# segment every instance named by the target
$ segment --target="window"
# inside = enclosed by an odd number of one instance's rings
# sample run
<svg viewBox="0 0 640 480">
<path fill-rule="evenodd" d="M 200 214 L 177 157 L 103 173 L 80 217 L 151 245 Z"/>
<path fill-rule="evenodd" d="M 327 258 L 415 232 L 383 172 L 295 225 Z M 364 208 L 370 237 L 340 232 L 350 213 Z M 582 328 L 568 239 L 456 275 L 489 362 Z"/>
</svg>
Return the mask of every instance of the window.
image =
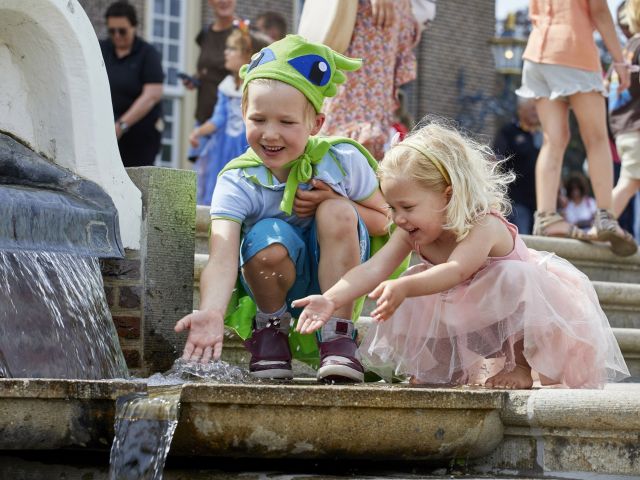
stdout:
<svg viewBox="0 0 640 480">
<path fill-rule="evenodd" d="M 165 123 L 162 138 L 161 150 L 156 161 L 157 166 L 178 168 L 181 148 L 180 135 L 180 122 L 184 90 L 181 82 L 177 77 L 177 73 L 184 70 L 184 40 L 186 0 L 150 0 L 147 4 L 150 12 L 150 41 L 162 55 L 162 64 L 165 75 L 164 84 L 163 113 Z"/>
</svg>

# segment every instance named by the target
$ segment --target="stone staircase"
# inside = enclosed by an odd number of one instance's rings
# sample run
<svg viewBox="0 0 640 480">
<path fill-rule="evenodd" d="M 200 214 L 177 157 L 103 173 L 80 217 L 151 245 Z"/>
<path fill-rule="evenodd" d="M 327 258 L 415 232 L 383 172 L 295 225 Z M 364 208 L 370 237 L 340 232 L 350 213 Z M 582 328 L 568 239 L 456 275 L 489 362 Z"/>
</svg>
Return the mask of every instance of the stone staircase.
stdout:
<svg viewBox="0 0 640 480">
<path fill-rule="evenodd" d="M 501 426 L 496 425 L 491 414 L 482 420 L 491 433 L 487 438 L 475 424 L 472 436 L 484 442 L 491 438 L 491 454 L 474 440 L 471 445 L 460 443 L 460 455 L 444 448 L 442 455 L 412 455 L 412 442 L 419 446 L 424 440 L 418 418 L 415 430 L 407 429 L 407 425 L 375 417 L 376 424 L 395 434 L 400 428 L 410 440 L 399 450 L 385 452 L 385 458 L 406 459 L 446 458 L 462 460 L 472 473 L 519 473 L 537 477 L 557 476 L 575 478 L 591 478 L 594 473 L 605 478 L 640 478 L 640 456 L 637 451 L 640 434 L 640 385 L 634 383 L 610 384 L 603 391 L 550 389 L 500 392 L 502 402 L 497 409 Z M 640 255 L 624 258 L 614 257 L 605 246 L 569 240 L 524 236 L 525 243 L 532 248 L 554 252 L 568 260 L 591 278 L 602 306 L 608 317 L 631 372 L 637 382 L 640 376 Z M 423 408 L 417 399 L 429 397 L 435 390 L 425 388 L 417 389 L 404 384 L 394 385 L 368 384 L 361 386 L 311 388 L 312 379 L 297 379 L 293 384 L 276 386 L 285 400 L 295 398 L 302 383 L 307 390 L 302 405 L 325 407 L 308 412 L 313 422 L 325 422 L 327 438 L 333 438 L 335 424 L 325 418 L 326 412 L 334 412 L 343 406 L 329 399 L 335 395 L 346 400 L 353 394 L 353 404 L 363 408 L 357 412 L 361 422 L 367 422 L 371 406 L 384 405 L 390 420 L 412 404 L 397 404 L 396 392 L 417 391 L 415 409 Z M 200 274 L 207 260 L 208 213 L 206 208 L 198 208 L 196 234 L 196 252 L 194 264 L 194 308 L 199 302 L 198 285 Z M 483 402 L 490 397 L 479 397 L 469 404 L 468 388 L 435 391 L 447 392 L 446 402 L 436 401 L 429 415 L 439 415 L 441 408 L 457 409 L 464 405 L 488 408 Z M 238 339 L 231 336 L 225 341 L 223 358 L 233 363 L 247 366 L 248 357 Z M 380 429 L 369 430 L 358 427 L 348 437 L 348 443 L 356 443 L 366 436 L 379 435 Z M 457 413 L 446 420 L 452 427 L 472 413 Z M 318 439 L 313 448 L 337 452 Z M 298 367 L 298 377 L 313 376 L 313 371 Z M 360 328 L 366 328 L 369 321 L 364 316 Z M 359 457 L 359 453 L 347 454 L 346 457 Z M 435 427 L 435 437 L 443 433 Z M 501 436 L 500 442 L 495 442 L 495 436 Z M 449 429 L 442 423 L 442 432 Z"/>
<path fill-rule="evenodd" d="M 602 307 L 606 314 L 633 376 L 640 378 L 640 254 L 624 258 L 613 255 L 605 245 L 595 244 L 564 239 L 530 236 L 524 235 L 523 239 L 528 246 L 537 250 L 553 252 L 569 261 L 588 276 L 592 281 Z M 209 216 L 207 207 L 198 207 L 196 218 L 196 252 L 194 262 L 194 310 L 199 306 L 199 281 L 200 275 L 208 259 L 208 240 Z M 248 358 L 238 340 L 230 337 L 225 346 L 225 352 L 230 360 L 248 363 Z M 371 311 L 372 305 L 365 304 L 364 314 Z"/>
</svg>

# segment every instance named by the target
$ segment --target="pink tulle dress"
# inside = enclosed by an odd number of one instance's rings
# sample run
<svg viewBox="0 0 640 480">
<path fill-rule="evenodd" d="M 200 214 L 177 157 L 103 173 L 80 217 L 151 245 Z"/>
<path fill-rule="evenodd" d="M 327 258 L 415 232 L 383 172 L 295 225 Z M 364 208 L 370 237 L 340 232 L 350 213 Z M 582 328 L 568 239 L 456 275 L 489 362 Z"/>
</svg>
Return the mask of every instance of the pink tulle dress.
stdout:
<svg viewBox="0 0 640 480">
<path fill-rule="evenodd" d="M 503 257 L 492 257 L 468 280 L 445 292 L 406 299 L 391 318 L 369 329 L 360 346 L 364 366 L 389 380 L 392 375 L 407 375 L 422 383 L 447 385 L 466 384 L 479 384 L 505 367 L 509 370 L 515 368 L 513 345 L 523 339 L 525 357 L 543 384 L 557 384 L 572 388 L 601 388 L 607 382 L 620 380 L 630 375 L 619 347 L 589 279 L 565 260 L 553 254 L 528 249 L 518 234 L 515 226 L 498 216 L 506 224 L 514 238 L 514 247 L 511 253 Z M 434 266 L 421 255 L 422 263 L 407 270 L 404 275 L 416 274 Z"/>
</svg>

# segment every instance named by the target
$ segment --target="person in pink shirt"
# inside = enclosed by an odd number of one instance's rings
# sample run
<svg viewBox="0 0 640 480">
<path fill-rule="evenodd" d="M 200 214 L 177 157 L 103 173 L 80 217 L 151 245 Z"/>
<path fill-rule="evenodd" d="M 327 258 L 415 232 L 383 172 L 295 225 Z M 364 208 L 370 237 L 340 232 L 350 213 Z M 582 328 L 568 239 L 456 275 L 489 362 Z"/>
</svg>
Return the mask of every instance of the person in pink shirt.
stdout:
<svg viewBox="0 0 640 480">
<path fill-rule="evenodd" d="M 543 143 L 536 165 L 536 197 L 538 210 L 535 214 L 533 233 L 537 235 L 556 236 L 609 242 L 613 253 L 623 256 L 632 255 L 637 251 L 637 246 L 632 236 L 621 228 L 611 211 L 613 180 L 612 160 L 608 142 L 606 120 L 605 93 L 598 50 L 593 37 L 594 29 L 598 31 L 613 59 L 613 66 L 620 79 L 619 92 L 629 87 L 629 66 L 624 60 L 622 50 L 606 0 L 530 0 L 529 7 L 533 28 L 525 51 L 522 84 L 516 94 L 525 98 L 534 98 L 543 131 Z M 587 153 L 591 180 L 598 209 L 595 216 L 593 229 L 587 234 L 563 219 L 555 209 L 563 157 L 570 138 L 568 115 L 570 107 L 574 112 Z"/>
</svg>

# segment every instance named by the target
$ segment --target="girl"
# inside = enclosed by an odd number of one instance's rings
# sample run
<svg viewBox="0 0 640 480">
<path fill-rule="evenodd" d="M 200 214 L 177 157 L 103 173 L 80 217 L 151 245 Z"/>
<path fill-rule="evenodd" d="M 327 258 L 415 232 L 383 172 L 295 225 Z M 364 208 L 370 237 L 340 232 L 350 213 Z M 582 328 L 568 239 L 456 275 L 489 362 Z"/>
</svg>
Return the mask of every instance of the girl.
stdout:
<svg viewBox="0 0 640 480">
<path fill-rule="evenodd" d="M 567 178 L 565 185 L 565 189 L 567 196 L 567 202 L 562 212 L 563 217 L 570 223 L 584 230 L 589 229 L 592 225 L 593 220 L 597 209 L 594 198 L 589 195 L 588 182 L 583 174 L 576 172 Z"/>
<path fill-rule="evenodd" d="M 213 192 L 218 174 L 229 161 L 243 153 L 247 149 L 246 132 L 241 110 L 242 82 L 239 76 L 240 67 L 249 62 L 253 54 L 269 44 L 270 40 L 260 33 L 249 32 L 247 23 L 236 22 L 234 31 L 227 37 L 225 52 L 225 68 L 233 73 L 225 78 L 218 87 L 218 98 L 213 114 L 210 119 L 194 129 L 189 136 L 189 142 L 193 148 L 197 148 L 201 142 L 207 139 L 195 166 L 198 175 L 197 190 L 197 205 L 210 205 Z"/>
<path fill-rule="evenodd" d="M 379 175 L 382 189 L 397 228 L 386 246 L 367 262 L 351 270 L 334 286 L 321 295 L 312 295 L 295 302 L 296 307 L 305 306 L 296 329 L 304 334 L 321 328 L 335 309 L 354 298 L 373 290 L 369 296 L 377 300 L 372 317 L 380 323 L 367 333 L 359 349 L 364 361 L 373 370 L 390 376 L 387 367 L 393 364 L 396 374 L 410 375 L 412 382 L 444 385 L 478 383 L 483 369 L 486 386 L 500 388 L 532 388 L 532 369 L 544 384 L 562 384 L 569 387 L 600 387 L 609 380 L 618 380 L 628 375 L 627 367 L 588 278 L 564 260 L 551 254 L 527 249 L 514 226 L 504 219 L 509 204 L 504 192 L 514 175 L 499 172 L 489 149 L 437 123 L 429 123 L 389 150 L 380 166 Z M 411 268 L 398 280 L 385 280 L 408 253 L 414 250 L 422 263 Z M 493 366 L 483 361 L 491 357 Z"/>
</svg>

